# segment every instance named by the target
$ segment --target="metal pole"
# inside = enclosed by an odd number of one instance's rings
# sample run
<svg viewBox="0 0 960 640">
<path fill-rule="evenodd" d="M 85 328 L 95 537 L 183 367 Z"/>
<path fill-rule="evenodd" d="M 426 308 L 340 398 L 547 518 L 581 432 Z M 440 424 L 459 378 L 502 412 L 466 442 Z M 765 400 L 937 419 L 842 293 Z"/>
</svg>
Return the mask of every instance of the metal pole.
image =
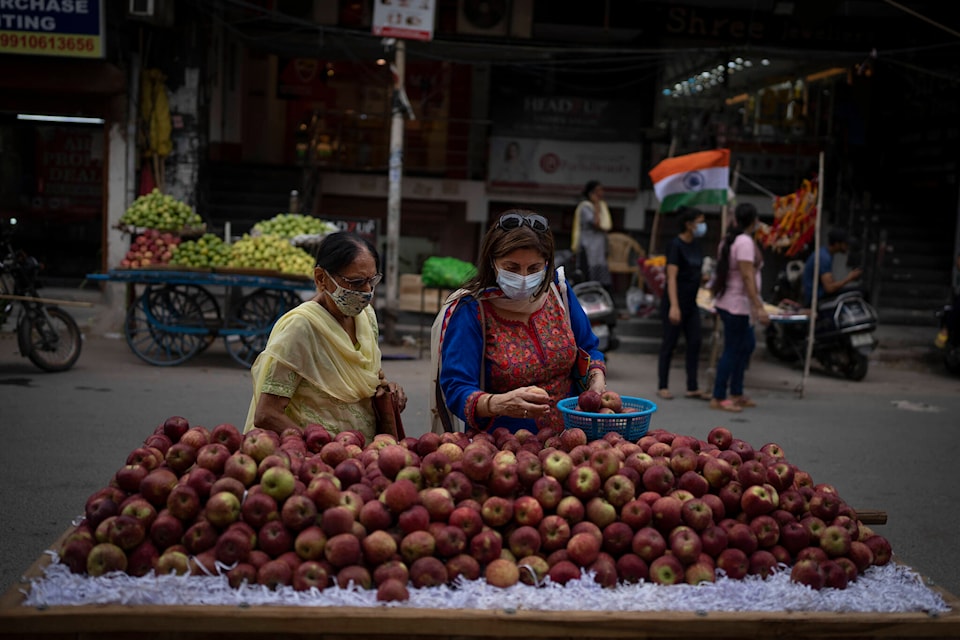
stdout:
<svg viewBox="0 0 960 640">
<path fill-rule="evenodd" d="M 815 222 L 814 273 L 811 307 L 809 317 L 808 334 L 802 379 L 800 385 L 799 394 L 802 399 L 804 395 L 805 383 L 809 375 L 810 365 L 814 343 L 815 325 L 816 324 L 820 275 L 820 234 L 822 214 L 824 163 L 824 152 L 819 153 L 819 162 L 817 208 Z"/>
<path fill-rule="evenodd" d="M 389 344 L 397 343 L 396 326 L 399 310 L 398 257 L 401 205 L 401 183 L 403 163 L 404 108 L 402 100 L 405 69 L 405 42 L 401 39 L 397 39 L 395 46 L 394 64 L 392 69 L 394 86 L 393 91 L 388 183 L 388 197 L 386 247 L 386 299 L 384 337 Z"/>
</svg>

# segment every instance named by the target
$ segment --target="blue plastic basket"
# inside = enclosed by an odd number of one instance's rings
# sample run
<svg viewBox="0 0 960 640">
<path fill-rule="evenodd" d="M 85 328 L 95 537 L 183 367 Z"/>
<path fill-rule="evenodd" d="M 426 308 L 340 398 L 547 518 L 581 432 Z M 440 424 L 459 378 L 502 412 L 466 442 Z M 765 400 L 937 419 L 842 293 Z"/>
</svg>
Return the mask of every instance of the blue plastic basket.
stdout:
<svg viewBox="0 0 960 640">
<path fill-rule="evenodd" d="M 607 432 L 614 432 L 623 436 L 626 440 L 635 441 L 647 433 L 652 414 L 657 410 L 656 404 L 646 399 L 634 397 L 621 396 L 625 413 L 608 414 L 592 413 L 576 410 L 578 397 L 567 398 L 559 401 L 557 405 L 563 416 L 565 429 L 578 428 L 583 430 L 590 441 L 602 438 Z"/>
</svg>

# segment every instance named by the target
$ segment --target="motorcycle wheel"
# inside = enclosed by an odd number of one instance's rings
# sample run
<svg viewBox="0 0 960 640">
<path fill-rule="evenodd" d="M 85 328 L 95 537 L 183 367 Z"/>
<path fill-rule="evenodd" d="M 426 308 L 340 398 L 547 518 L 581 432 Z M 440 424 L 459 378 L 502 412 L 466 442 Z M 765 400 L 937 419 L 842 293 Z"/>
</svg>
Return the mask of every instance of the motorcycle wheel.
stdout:
<svg viewBox="0 0 960 640">
<path fill-rule="evenodd" d="M 21 351 L 33 364 L 44 371 L 53 372 L 65 371 L 71 368 L 80 356 L 82 345 L 82 336 L 80 330 L 73 317 L 65 311 L 57 307 L 47 307 L 46 311 L 50 322 L 42 315 L 37 318 L 31 318 L 25 315 L 18 329 L 18 338 Z"/>
<path fill-rule="evenodd" d="M 949 372 L 955 374 L 960 374 L 960 346 L 947 345 L 944 352 L 944 365 Z"/>
<path fill-rule="evenodd" d="M 786 362 L 792 362 L 798 360 L 799 356 L 789 343 L 781 328 L 775 325 L 771 324 L 766 331 L 766 342 L 767 350 L 775 357 Z"/>
<path fill-rule="evenodd" d="M 864 379 L 868 371 L 869 360 L 867 356 L 855 350 L 850 350 L 847 355 L 848 361 L 843 368 L 844 375 L 849 379 L 855 381 L 860 381 Z"/>
</svg>

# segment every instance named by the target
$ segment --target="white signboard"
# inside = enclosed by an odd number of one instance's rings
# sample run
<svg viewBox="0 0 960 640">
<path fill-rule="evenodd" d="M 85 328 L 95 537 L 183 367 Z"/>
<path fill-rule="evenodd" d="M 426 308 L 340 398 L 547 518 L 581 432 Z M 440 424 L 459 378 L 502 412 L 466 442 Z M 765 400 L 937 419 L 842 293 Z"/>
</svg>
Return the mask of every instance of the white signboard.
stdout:
<svg viewBox="0 0 960 640">
<path fill-rule="evenodd" d="M 429 41 L 433 38 L 434 21 L 436 0 L 374 0 L 374 8 L 372 30 L 373 34 L 377 36 Z"/>
<path fill-rule="evenodd" d="M 598 143 L 510 137 L 491 137 L 490 147 L 488 185 L 493 188 L 544 190 L 578 193 L 589 180 L 596 180 L 602 183 L 606 192 L 622 196 L 632 196 L 638 192 L 641 178 L 641 145 L 637 143 Z"/>
</svg>

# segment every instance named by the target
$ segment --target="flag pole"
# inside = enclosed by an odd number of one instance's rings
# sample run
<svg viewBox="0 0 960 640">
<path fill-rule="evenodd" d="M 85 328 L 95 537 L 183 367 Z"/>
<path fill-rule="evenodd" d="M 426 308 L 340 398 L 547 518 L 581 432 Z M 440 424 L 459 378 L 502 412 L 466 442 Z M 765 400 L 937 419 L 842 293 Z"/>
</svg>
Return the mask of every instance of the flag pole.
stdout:
<svg viewBox="0 0 960 640">
<path fill-rule="evenodd" d="M 647 253 L 648 258 L 654 254 L 660 229 L 662 203 L 658 203 L 658 206 L 655 212 L 651 230 L 651 235 Z M 676 145 L 676 135 L 671 140 L 671 141 L 666 158 L 671 158 L 674 156 Z"/>
<path fill-rule="evenodd" d="M 814 343 L 815 328 L 817 313 L 819 287 L 820 283 L 820 236 L 822 213 L 824 162 L 824 154 L 821 150 L 819 157 L 819 164 L 817 188 L 817 206 L 815 223 L 814 263 L 811 307 L 808 322 L 808 334 L 803 372 L 799 392 L 800 397 L 804 398 L 805 383 L 809 375 L 810 365 Z"/>
</svg>

